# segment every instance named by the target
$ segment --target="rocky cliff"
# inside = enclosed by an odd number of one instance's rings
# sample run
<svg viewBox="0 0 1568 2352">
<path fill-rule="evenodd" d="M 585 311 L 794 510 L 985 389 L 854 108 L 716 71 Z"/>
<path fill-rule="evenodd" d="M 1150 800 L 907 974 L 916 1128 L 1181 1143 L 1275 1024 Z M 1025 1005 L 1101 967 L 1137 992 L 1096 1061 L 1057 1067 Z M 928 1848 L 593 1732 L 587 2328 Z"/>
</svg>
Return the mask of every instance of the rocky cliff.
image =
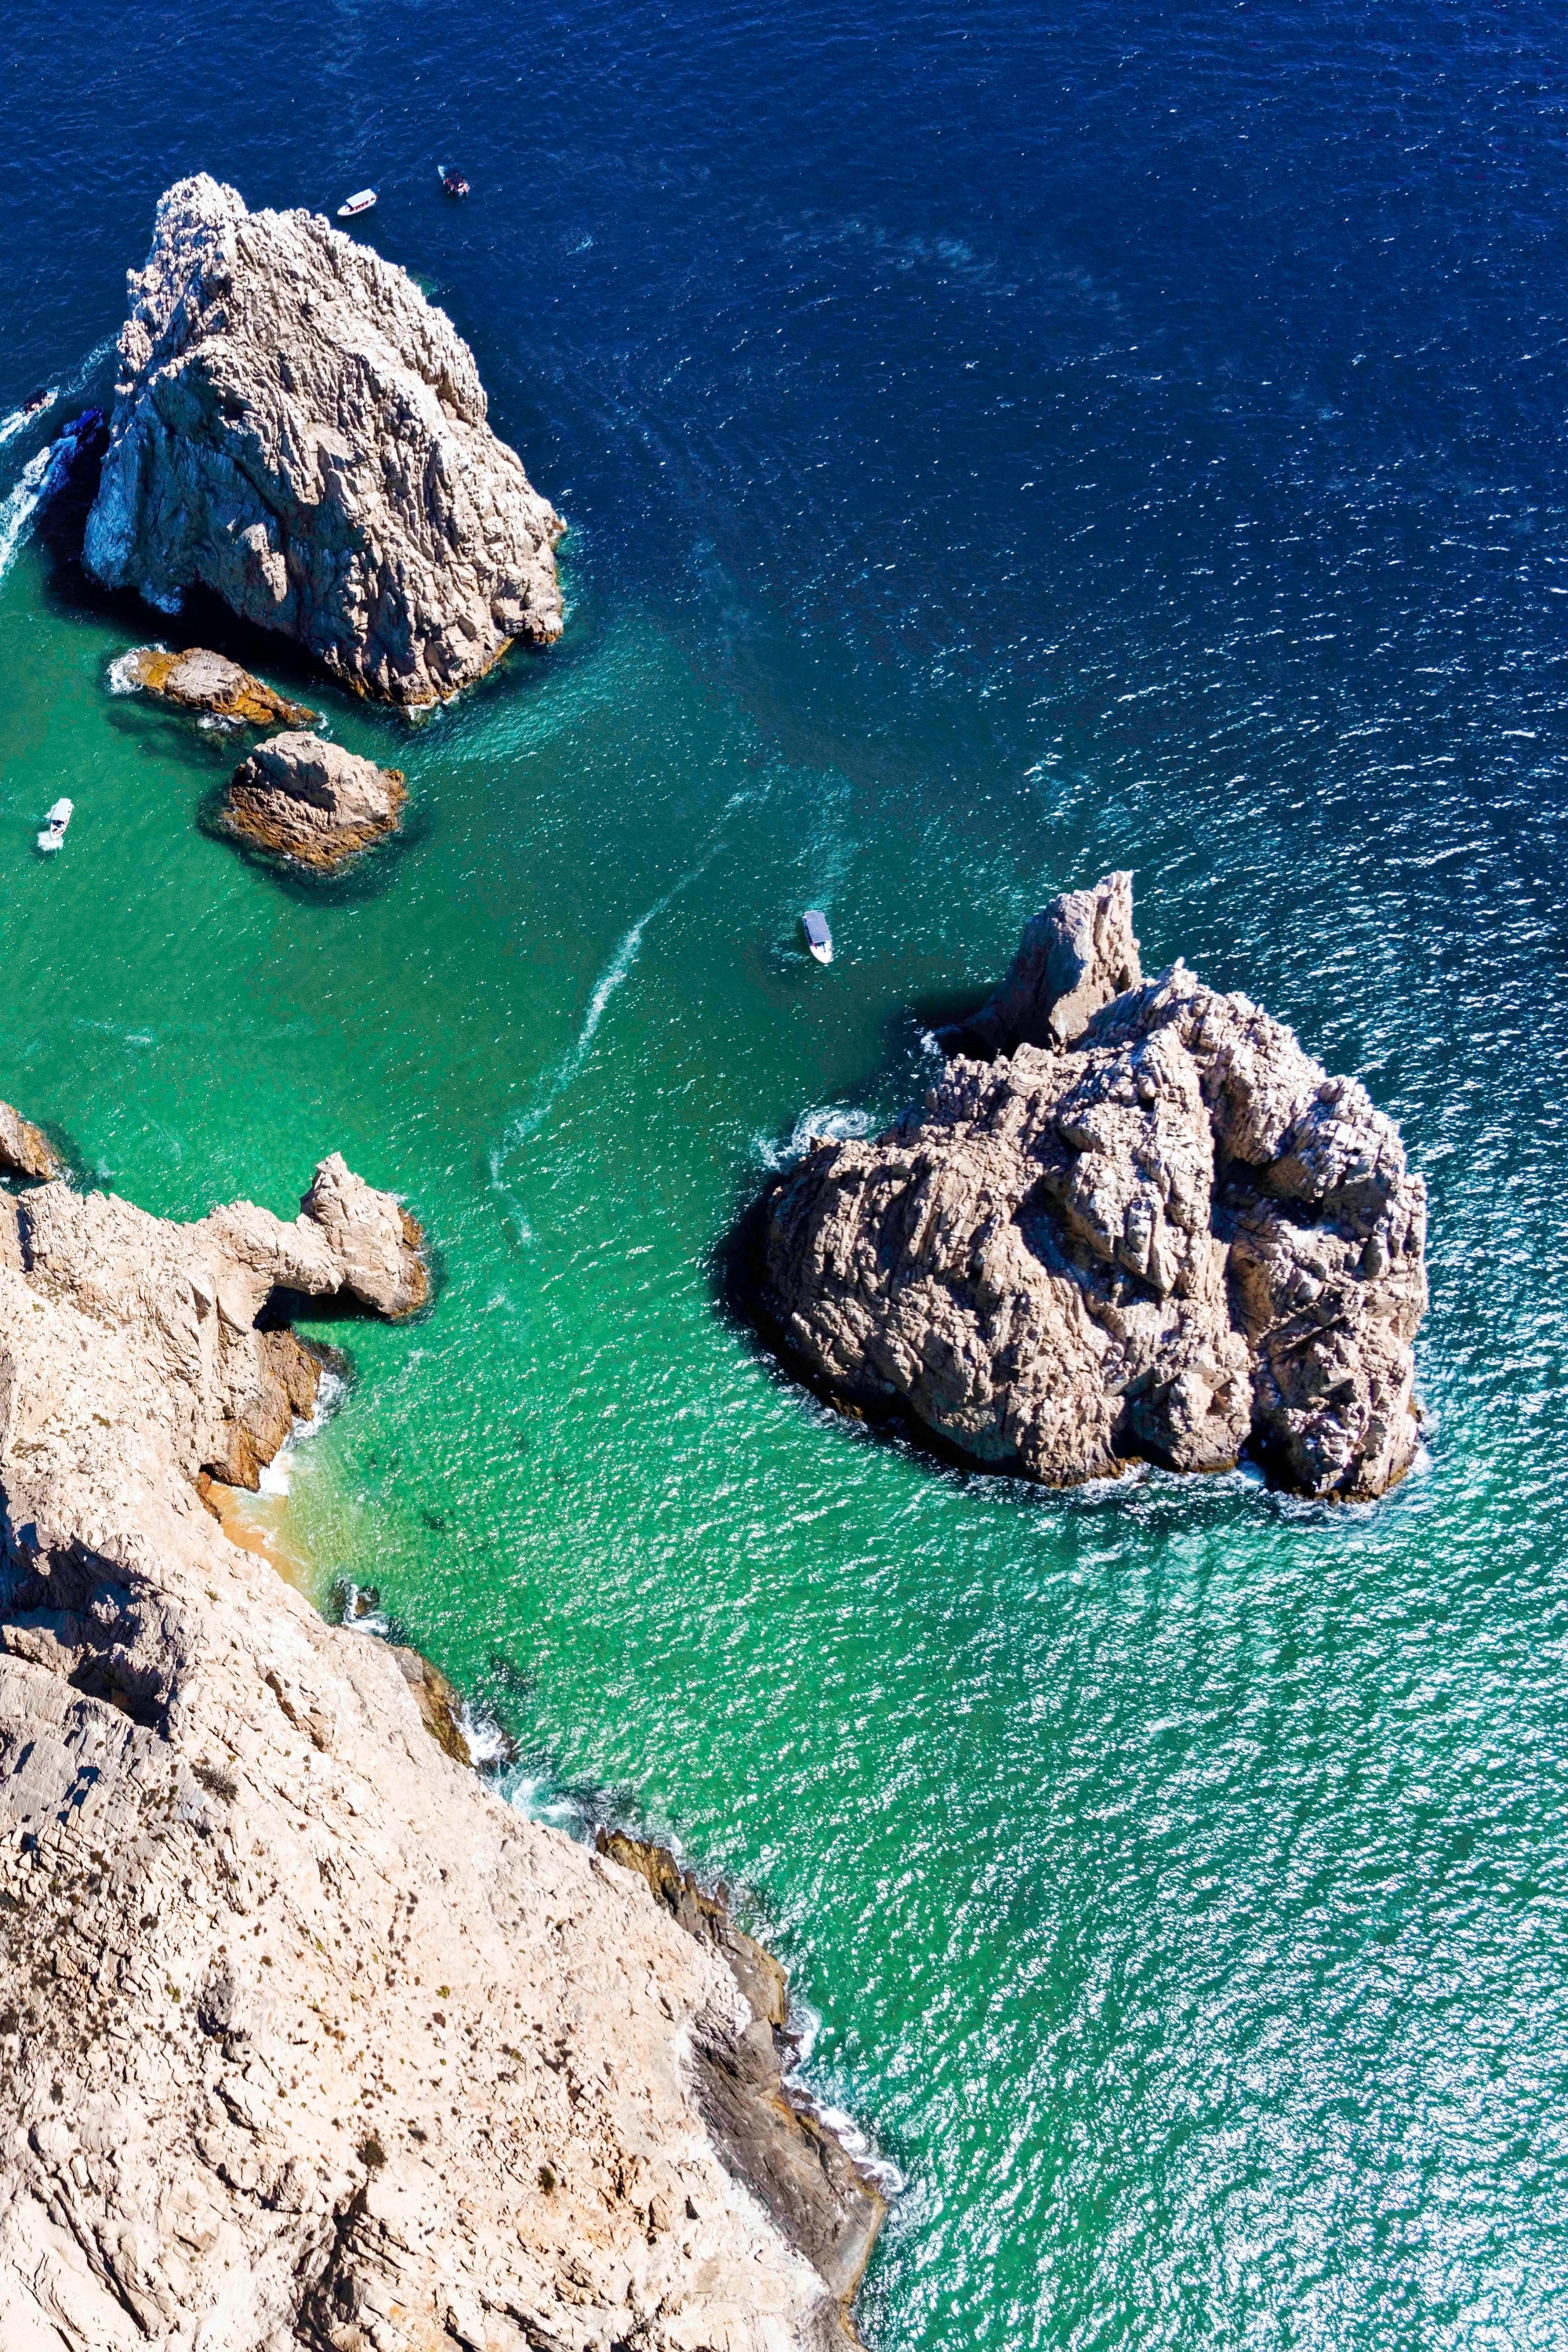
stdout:
<svg viewBox="0 0 1568 2352">
<path fill-rule="evenodd" d="M 132 277 L 109 446 L 86 531 L 84 562 L 106 585 L 133 588 L 165 612 L 199 583 L 244 618 L 297 639 L 348 687 L 406 705 L 430 704 L 485 672 L 512 639 L 549 643 L 563 626 L 553 549 L 563 525 L 487 423 L 487 403 L 471 352 L 404 271 L 306 212 L 248 211 L 237 192 L 203 173 L 173 185 L 159 203 L 148 263 Z"/>
<path fill-rule="evenodd" d="M 760 1313 L 789 1360 L 841 1402 L 868 1416 L 897 1412 L 972 1461 L 1058 1485 L 1113 1474 L 1134 1456 L 1180 1470 L 1221 1469 L 1250 1452 L 1281 1482 L 1319 1496 L 1371 1497 L 1404 1474 L 1417 1446 L 1412 1343 L 1425 1306 L 1425 1184 L 1408 1172 L 1397 1131 L 1354 1079 L 1329 1076 L 1286 1029 L 1241 996 L 1215 993 L 1179 964 L 1145 982 L 1132 933 L 1129 876 L 1057 899 L 1030 923 L 1007 981 L 956 1040 L 995 1052 L 990 1061 L 960 1051 L 925 1098 L 877 1140 L 822 1143 L 776 1181 L 760 1207 L 757 1276 Z"/>
<path fill-rule="evenodd" d="M 121 2352 L 149 2344 L 201 2352 L 786 2352 L 845 2340 L 839 2298 L 853 2287 L 880 2208 L 872 2191 L 830 2172 L 780 2093 L 773 2042 L 717 1941 L 688 1933 L 641 1876 L 520 1818 L 430 1738 L 405 1660 L 363 1633 L 331 1628 L 258 1557 L 228 1541 L 198 1496 L 205 1476 L 251 1475 L 288 1432 L 308 1353 L 278 1321 L 287 1293 L 346 1294 L 383 1315 L 409 1312 L 426 1294 L 417 1229 L 403 1209 L 328 1160 L 292 1223 L 242 1202 L 181 1226 L 55 1181 L 0 1199 L 0 2303 L 5 2352 Z M 805 2184 L 821 2269 L 783 2233 Z"/>
</svg>

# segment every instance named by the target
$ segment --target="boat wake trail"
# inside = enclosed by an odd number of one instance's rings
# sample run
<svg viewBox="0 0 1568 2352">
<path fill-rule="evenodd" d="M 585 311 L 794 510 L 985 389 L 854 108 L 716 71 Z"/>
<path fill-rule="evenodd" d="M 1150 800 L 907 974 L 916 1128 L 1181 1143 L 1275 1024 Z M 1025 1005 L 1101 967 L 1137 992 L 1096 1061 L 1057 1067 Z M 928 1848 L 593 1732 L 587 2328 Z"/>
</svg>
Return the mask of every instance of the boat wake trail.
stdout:
<svg viewBox="0 0 1568 2352">
<path fill-rule="evenodd" d="M 4 446 L 23 432 L 30 422 L 40 420 L 60 403 L 76 397 L 84 390 L 95 372 L 115 348 L 115 338 L 111 336 L 94 347 L 79 363 L 71 376 L 62 384 L 51 384 L 25 405 L 0 418 L 0 446 Z"/>
<path fill-rule="evenodd" d="M 31 457 L 16 485 L 0 504 L 0 580 L 4 579 L 33 520 L 44 494 L 52 450 L 48 446 Z"/>
<path fill-rule="evenodd" d="M 50 460 L 58 453 L 67 465 L 77 444 L 68 430 L 58 442 L 47 446 L 31 457 L 11 490 L 0 502 L 0 581 L 5 577 L 44 499 L 57 484 L 49 481 Z M 78 397 L 115 344 L 112 337 L 92 348 L 63 387 L 53 387 L 38 400 L 0 420 L 0 446 L 16 436 L 29 423 L 41 418 L 56 404 Z"/>
<path fill-rule="evenodd" d="M 557 1101 L 582 1072 L 610 1001 L 633 971 L 646 931 L 688 889 L 709 870 L 720 852 L 728 818 L 737 807 L 758 797 L 754 793 L 741 793 L 728 802 L 700 858 L 668 890 L 640 915 L 622 937 L 594 986 L 577 1037 L 564 1055 L 543 1077 L 531 1102 L 508 1126 L 489 1157 L 491 1185 L 508 1202 L 521 1240 L 531 1238 L 528 1222 L 502 1174 L 508 1161 L 541 1129 Z"/>
<path fill-rule="evenodd" d="M 22 432 L 28 423 L 38 417 L 56 404 L 60 395 L 58 388 L 51 387 L 37 404 L 13 411 L 0 421 L 0 446 L 4 446 Z"/>
</svg>

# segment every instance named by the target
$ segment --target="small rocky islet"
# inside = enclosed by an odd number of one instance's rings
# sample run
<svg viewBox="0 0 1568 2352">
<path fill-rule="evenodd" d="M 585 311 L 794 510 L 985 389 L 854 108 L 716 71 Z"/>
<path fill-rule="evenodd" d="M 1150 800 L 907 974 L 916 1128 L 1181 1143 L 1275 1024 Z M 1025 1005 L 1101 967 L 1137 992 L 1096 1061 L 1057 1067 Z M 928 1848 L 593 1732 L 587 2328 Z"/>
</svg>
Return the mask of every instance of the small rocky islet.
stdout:
<svg viewBox="0 0 1568 2352">
<path fill-rule="evenodd" d="M 1242 996 L 1209 990 L 1180 963 L 1145 982 L 1133 933 L 1131 876 L 1118 872 L 1089 890 L 1062 894 L 1030 922 L 1002 987 L 949 1044 L 954 1056 L 923 1099 L 875 1140 L 822 1141 L 769 1187 L 751 1223 L 752 1304 L 786 1360 L 852 1413 L 898 1418 L 969 1463 L 1058 1486 L 1116 1475 L 1135 1458 L 1187 1472 L 1227 1470 L 1249 1454 L 1280 1484 L 1318 1498 L 1371 1499 L 1405 1475 L 1419 1444 L 1413 1343 L 1426 1303 L 1426 1184 L 1408 1170 L 1397 1130 L 1354 1079 L 1330 1076 L 1285 1027 Z"/>
<path fill-rule="evenodd" d="M 351 751 L 313 731 L 318 714 L 290 702 L 230 659 L 201 647 L 175 653 L 152 646 L 134 649 L 110 665 L 110 684 L 117 692 L 144 691 L 165 707 L 196 715 L 203 723 L 232 730 L 283 724 L 286 730 L 258 744 L 237 767 L 224 793 L 219 824 L 232 837 L 320 872 L 331 873 L 397 831 L 407 795 L 404 773 Z"/>
</svg>

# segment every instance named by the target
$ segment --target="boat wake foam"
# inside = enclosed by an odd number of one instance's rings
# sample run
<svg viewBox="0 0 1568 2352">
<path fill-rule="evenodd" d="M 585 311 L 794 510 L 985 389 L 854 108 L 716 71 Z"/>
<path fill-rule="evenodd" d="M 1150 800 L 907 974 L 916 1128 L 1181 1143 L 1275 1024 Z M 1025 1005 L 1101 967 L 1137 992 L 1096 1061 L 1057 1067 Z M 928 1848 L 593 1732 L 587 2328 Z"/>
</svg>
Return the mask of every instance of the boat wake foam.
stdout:
<svg viewBox="0 0 1568 2352">
<path fill-rule="evenodd" d="M 491 1185 L 507 1202 L 520 1241 L 528 1239 L 531 1229 L 502 1173 L 507 1162 L 541 1129 L 555 1103 L 582 1072 L 610 1001 L 630 975 L 648 928 L 711 866 L 722 845 L 725 827 L 735 808 L 758 797 L 754 793 L 742 792 L 728 800 L 700 858 L 629 927 L 595 983 L 579 1033 L 568 1051 L 542 1078 L 532 1101 L 507 1127 L 489 1158 Z"/>
<path fill-rule="evenodd" d="M 30 459 L 15 486 L 0 504 L 0 580 L 4 579 L 31 526 L 44 496 L 53 448 L 47 446 Z"/>
</svg>

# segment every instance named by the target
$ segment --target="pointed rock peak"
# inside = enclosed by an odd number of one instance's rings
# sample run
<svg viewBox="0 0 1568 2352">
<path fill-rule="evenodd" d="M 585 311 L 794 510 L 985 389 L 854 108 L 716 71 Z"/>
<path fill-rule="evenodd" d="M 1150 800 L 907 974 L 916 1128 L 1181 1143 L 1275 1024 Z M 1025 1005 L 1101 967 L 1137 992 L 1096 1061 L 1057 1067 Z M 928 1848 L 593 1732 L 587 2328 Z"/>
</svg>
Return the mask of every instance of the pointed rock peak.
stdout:
<svg viewBox="0 0 1568 2352">
<path fill-rule="evenodd" d="M 967 1028 L 994 1053 L 1008 1053 L 1020 1045 L 1060 1048 L 1076 1042 L 1097 1012 L 1142 979 L 1138 943 L 1132 929 L 1132 879 L 1131 872 L 1119 869 L 1086 889 L 1060 893 L 1026 924 L 1015 960 L 1001 985 Z"/>
</svg>

